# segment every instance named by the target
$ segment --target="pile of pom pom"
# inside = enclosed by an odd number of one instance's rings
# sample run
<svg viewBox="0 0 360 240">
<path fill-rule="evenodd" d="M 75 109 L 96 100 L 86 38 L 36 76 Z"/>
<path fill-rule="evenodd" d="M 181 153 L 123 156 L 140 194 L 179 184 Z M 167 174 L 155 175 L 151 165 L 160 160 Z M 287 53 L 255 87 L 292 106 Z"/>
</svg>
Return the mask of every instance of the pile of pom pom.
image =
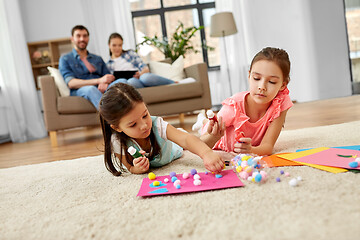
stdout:
<svg viewBox="0 0 360 240">
<path fill-rule="evenodd" d="M 267 178 L 267 173 L 263 170 L 264 166 L 259 161 L 263 158 L 260 156 L 255 156 L 248 154 L 240 154 L 231 159 L 231 164 L 234 170 L 238 173 L 240 178 L 254 182 L 265 182 Z"/>
</svg>

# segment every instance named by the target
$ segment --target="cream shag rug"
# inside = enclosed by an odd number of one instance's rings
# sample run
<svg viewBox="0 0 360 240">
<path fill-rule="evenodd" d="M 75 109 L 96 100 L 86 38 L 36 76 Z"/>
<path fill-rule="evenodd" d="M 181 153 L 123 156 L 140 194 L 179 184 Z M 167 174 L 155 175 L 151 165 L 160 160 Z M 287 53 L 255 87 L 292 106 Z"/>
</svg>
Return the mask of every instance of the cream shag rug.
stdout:
<svg viewBox="0 0 360 240">
<path fill-rule="evenodd" d="M 252 183 L 244 181 L 245 187 L 195 193 L 144 198 L 136 197 L 142 180 L 146 175 L 126 175 L 122 177 L 114 177 L 105 170 L 102 156 L 91 157 L 4 169 L 0 169 L 0 239 L 189 239 L 358 239 L 360 235 L 360 174 L 350 173 L 333 174 L 305 166 L 267 169 L 270 176 L 268 182 L 261 184 Z M 341 146 L 360 144 L 360 121 L 350 123 L 296 130 L 283 131 L 276 145 L 276 152 L 292 152 L 300 148 Z M 200 158 L 186 151 L 182 158 L 162 168 L 153 171 L 158 175 L 166 175 L 172 171 L 182 173 L 194 168 L 200 171 L 205 171 Z M 275 180 L 283 169 L 295 177 L 299 176 L 303 179 L 296 188 L 288 185 L 289 177 L 278 184 Z"/>
</svg>

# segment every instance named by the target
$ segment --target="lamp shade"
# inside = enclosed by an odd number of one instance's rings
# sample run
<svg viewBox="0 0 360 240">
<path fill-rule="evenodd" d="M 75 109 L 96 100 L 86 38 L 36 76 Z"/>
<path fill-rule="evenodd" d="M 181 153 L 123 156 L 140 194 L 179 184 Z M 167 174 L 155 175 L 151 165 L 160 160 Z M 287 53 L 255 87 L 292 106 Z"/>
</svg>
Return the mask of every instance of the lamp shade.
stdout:
<svg viewBox="0 0 360 240">
<path fill-rule="evenodd" d="M 231 35 L 237 33 L 237 30 L 234 18 L 232 12 L 220 12 L 211 16 L 211 23 L 210 36 L 213 37 L 221 37 Z"/>
</svg>

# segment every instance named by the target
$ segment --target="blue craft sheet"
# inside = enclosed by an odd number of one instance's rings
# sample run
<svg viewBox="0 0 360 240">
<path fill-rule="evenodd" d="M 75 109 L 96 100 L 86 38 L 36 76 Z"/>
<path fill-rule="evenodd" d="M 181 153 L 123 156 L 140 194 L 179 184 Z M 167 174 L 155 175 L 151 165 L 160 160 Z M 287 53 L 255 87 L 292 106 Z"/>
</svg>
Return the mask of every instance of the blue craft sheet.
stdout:
<svg viewBox="0 0 360 240">
<path fill-rule="evenodd" d="M 354 145 L 353 146 L 349 146 L 335 147 L 332 148 L 336 148 L 347 149 L 360 151 L 360 145 Z"/>
<path fill-rule="evenodd" d="M 360 151 L 360 145 L 354 145 L 350 146 L 346 146 L 334 147 L 330 147 L 332 148 L 347 149 L 351 150 L 355 150 Z M 299 149 L 295 151 L 298 152 L 309 150 L 314 148 L 309 148 L 307 149 Z"/>
</svg>

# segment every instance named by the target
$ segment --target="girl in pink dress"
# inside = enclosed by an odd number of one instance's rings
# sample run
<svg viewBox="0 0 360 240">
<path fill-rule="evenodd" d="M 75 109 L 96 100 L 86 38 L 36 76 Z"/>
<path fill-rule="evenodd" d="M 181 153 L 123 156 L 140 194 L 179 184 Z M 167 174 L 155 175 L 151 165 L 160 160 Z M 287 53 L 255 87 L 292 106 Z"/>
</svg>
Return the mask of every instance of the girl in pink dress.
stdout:
<svg viewBox="0 0 360 240">
<path fill-rule="evenodd" d="M 286 86 L 289 82 L 290 63 L 288 55 L 285 50 L 267 47 L 256 54 L 251 63 L 248 77 L 249 85 L 249 91 L 238 93 L 227 99 L 222 102 L 223 106 L 218 114 L 218 121 L 211 120 L 207 122 L 202 129 L 202 134 L 200 138 L 211 147 L 216 150 L 222 150 L 227 152 L 244 153 L 252 153 L 260 155 L 271 155 L 276 141 L 284 124 L 287 111 L 293 104 L 289 96 L 289 91 Z"/>
</svg>

